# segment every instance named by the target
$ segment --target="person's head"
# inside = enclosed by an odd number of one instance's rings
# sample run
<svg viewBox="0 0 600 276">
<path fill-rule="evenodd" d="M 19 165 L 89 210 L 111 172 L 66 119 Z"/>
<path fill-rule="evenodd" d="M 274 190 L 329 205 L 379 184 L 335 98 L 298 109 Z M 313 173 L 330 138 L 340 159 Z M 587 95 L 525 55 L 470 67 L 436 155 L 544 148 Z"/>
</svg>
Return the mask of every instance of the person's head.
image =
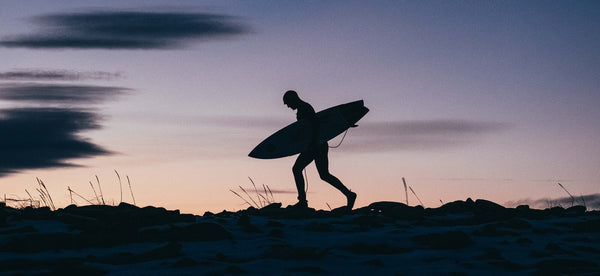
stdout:
<svg viewBox="0 0 600 276">
<path fill-rule="evenodd" d="M 283 101 L 285 105 L 294 110 L 297 109 L 300 99 L 296 91 L 292 90 L 287 90 L 289 91 L 286 91 L 283 97 Z"/>
</svg>

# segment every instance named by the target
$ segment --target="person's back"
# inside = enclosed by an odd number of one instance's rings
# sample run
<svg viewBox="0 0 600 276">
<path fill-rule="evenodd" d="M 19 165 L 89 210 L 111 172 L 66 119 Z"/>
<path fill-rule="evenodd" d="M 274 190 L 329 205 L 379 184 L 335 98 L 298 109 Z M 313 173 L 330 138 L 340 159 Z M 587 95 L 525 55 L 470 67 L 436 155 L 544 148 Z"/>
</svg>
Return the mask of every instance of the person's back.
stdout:
<svg viewBox="0 0 600 276">
<path fill-rule="evenodd" d="M 313 121 L 315 120 L 315 113 L 316 115 L 314 108 L 308 103 L 304 101 L 300 100 L 298 104 L 296 118 L 297 116 L 297 120 L 301 120 L 306 119 Z"/>
</svg>

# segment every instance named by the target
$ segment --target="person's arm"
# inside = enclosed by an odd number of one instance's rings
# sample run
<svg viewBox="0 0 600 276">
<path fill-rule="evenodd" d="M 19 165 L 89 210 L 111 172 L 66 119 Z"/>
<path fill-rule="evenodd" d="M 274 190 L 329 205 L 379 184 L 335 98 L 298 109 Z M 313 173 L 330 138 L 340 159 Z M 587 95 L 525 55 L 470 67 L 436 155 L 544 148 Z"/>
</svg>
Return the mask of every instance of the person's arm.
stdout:
<svg viewBox="0 0 600 276">
<path fill-rule="evenodd" d="M 319 124 L 314 109 L 308 103 L 307 105 L 307 114 L 308 112 L 307 120 L 309 125 L 309 129 L 311 129 L 311 135 L 308 149 L 311 150 L 316 150 L 318 145 L 319 145 Z"/>
</svg>

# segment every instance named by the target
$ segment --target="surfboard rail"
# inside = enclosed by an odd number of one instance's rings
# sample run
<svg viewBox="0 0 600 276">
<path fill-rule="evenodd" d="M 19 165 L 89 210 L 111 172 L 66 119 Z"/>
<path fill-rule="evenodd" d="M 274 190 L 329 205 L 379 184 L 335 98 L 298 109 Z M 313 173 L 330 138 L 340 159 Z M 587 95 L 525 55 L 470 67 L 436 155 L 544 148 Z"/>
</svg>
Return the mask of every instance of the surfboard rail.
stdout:
<svg viewBox="0 0 600 276">
<path fill-rule="evenodd" d="M 311 130 L 306 121 L 301 120 L 292 123 L 275 132 L 261 142 L 249 153 L 249 157 L 260 159 L 272 159 L 285 157 L 294 155 L 304 151 L 309 143 Z M 370 110 L 364 104 L 364 100 L 359 100 L 331 107 L 316 113 L 317 121 L 319 125 L 319 142 L 327 142 L 337 136 L 356 124 Z"/>
</svg>

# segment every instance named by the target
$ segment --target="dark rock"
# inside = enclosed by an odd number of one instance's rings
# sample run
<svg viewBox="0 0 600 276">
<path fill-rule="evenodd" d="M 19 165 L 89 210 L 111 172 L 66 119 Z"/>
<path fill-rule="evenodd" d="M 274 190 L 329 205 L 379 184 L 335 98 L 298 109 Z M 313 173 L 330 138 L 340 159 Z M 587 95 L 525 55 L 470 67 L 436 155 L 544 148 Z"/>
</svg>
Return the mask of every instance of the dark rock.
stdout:
<svg viewBox="0 0 600 276">
<path fill-rule="evenodd" d="M 285 236 L 284 232 L 280 229 L 278 228 L 274 228 L 276 229 L 272 229 L 268 234 L 269 237 L 278 238 L 284 238 Z"/>
<path fill-rule="evenodd" d="M 511 215 L 509 210 L 502 206 L 493 202 L 481 199 L 477 199 L 473 207 L 472 211 L 476 216 L 479 221 L 484 221 L 486 222 L 503 220 L 509 218 Z"/>
<path fill-rule="evenodd" d="M 28 253 L 59 249 L 82 249 L 90 245 L 81 242 L 77 235 L 66 233 L 48 233 L 40 234 L 36 233 L 34 234 L 30 234 L 15 236 L 4 242 L 0 247 L 0 251 L 5 251 L 19 253 Z"/>
<path fill-rule="evenodd" d="M 100 268 L 84 264 L 83 259 L 73 258 L 71 259 L 60 259 L 51 263 L 51 271 L 50 275 L 88 275 L 92 276 L 99 275 L 103 275 L 107 273 Z"/>
<path fill-rule="evenodd" d="M 226 255 L 224 254 L 220 252 L 216 254 L 214 260 L 218 262 L 229 263 L 242 263 L 247 261 L 248 260 L 233 257 L 228 255 Z"/>
<path fill-rule="evenodd" d="M 309 231 L 320 232 L 331 232 L 332 230 L 332 225 L 329 223 L 315 222 L 313 221 L 305 226 L 305 230 Z"/>
<path fill-rule="evenodd" d="M 160 208 L 149 206 L 142 208 L 126 203 L 122 203 L 118 206 L 98 205 L 79 206 L 70 205 L 64 209 L 60 209 L 55 212 L 58 216 L 59 220 L 81 230 L 89 232 L 106 232 L 119 231 L 122 229 L 127 229 L 136 230 L 142 227 L 182 222 L 195 222 L 195 216 L 190 214 L 180 214 L 179 210 L 168 211 L 164 208 Z"/>
<path fill-rule="evenodd" d="M 245 233 L 260 233 L 263 231 L 251 223 L 250 218 L 248 215 L 244 214 L 238 218 L 237 225 L 239 225 Z"/>
<path fill-rule="evenodd" d="M 528 268 L 520 264 L 504 259 L 499 260 L 492 260 L 488 262 L 490 264 L 494 266 L 512 272 L 516 272 Z"/>
<path fill-rule="evenodd" d="M 232 237 L 231 233 L 227 231 L 224 227 L 218 224 L 214 223 L 196 223 L 185 226 L 183 229 L 183 233 L 185 237 L 181 241 L 216 241 L 220 240 L 231 239 Z"/>
<path fill-rule="evenodd" d="M 215 241 L 228 239 L 232 239 L 232 235 L 225 228 L 220 225 L 215 223 L 206 222 L 204 223 L 195 223 L 183 226 L 172 226 L 162 229 L 146 229 L 136 233 L 136 241 L 152 241 L 156 242 L 175 241 Z"/>
<path fill-rule="evenodd" d="M 272 203 L 260 209 L 262 211 L 277 210 L 281 208 L 282 204 L 280 203 Z"/>
<path fill-rule="evenodd" d="M 250 218 L 248 215 L 243 215 L 239 217 L 237 221 L 237 225 L 242 226 L 246 226 L 251 225 Z"/>
<path fill-rule="evenodd" d="M 43 220 L 50 220 L 55 218 L 55 214 L 53 213 L 49 207 L 43 206 L 45 207 L 33 208 L 29 206 L 20 210 L 20 218 L 24 219 Z"/>
<path fill-rule="evenodd" d="M 586 210 L 586 207 L 584 206 L 573 206 L 571 207 L 566 209 L 565 211 L 565 215 L 570 216 L 579 216 L 585 214 Z"/>
<path fill-rule="evenodd" d="M 356 217 L 353 219 L 353 223 L 361 227 L 362 228 L 371 228 L 378 227 L 382 226 L 385 221 L 384 217 L 374 214 L 376 215 L 360 215 Z"/>
<path fill-rule="evenodd" d="M 565 209 L 561 207 L 557 206 L 549 209 L 545 209 L 546 212 L 553 216 L 562 216 L 564 213 Z"/>
<path fill-rule="evenodd" d="M 38 231 L 33 227 L 34 226 L 28 225 L 27 226 L 12 228 L 11 228 L 0 230 L 0 235 L 13 234 L 33 233 Z"/>
<path fill-rule="evenodd" d="M 402 203 L 394 202 L 376 202 L 369 205 L 368 207 L 371 212 L 385 216 L 397 219 L 404 219 L 411 220 L 418 219 L 424 216 L 424 208 L 421 206 L 411 207 L 406 205 Z"/>
<path fill-rule="evenodd" d="M 165 245 L 137 255 L 138 260 L 144 262 L 154 260 L 166 259 L 178 257 L 182 255 L 181 248 L 182 250 L 182 244 L 175 242 L 170 242 Z"/>
<path fill-rule="evenodd" d="M 294 272 L 307 273 L 316 274 L 320 274 L 325 272 L 322 268 L 315 266 L 304 266 L 302 267 L 296 267 L 289 269 L 289 271 Z"/>
<path fill-rule="evenodd" d="M 500 250 L 496 248 L 485 248 L 484 250 L 484 254 L 479 258 L 481 259 L 485 259 L 500 260 L 505 258 L 502 255 Z"/>
<path fill-rule="evenodd" d="M 404 248 L 393 246 L 385 243 L 373 244 L 367 244 L 360 242 L 351 244 L 350 246 L 345 247 L 345 250 L 357 254 L 369 254 L 367 255 L 378 254 L 386 255 L 395 254 L 400 254 L 409 252 L 412 250 Z"/>
<path fill-rule="evenodd" d="M 272 227 L 277 227 L 275 228 L 283 227 L 284 225 L 284 224 L 278 221 L 274 220 L 270 220 L 267 222 L 267 226 Z"/>
<path fill-rule="evenodd" d="M 244 270 L 240 267 L 236 265 L 231 265 L 226 268 L 225 273 L 230 274 L 244 274 L 247 272 Z"/>
<path fill-rule="evenodd" d="M 263 254 L 264 258 L 278 259 L 291 260 L 320 260 L 325 256 L 327 252 L 319 250 L 314 247 L 294 247 L 287 245 L 273 245 L 267 248 Z"/>
<path fill-rule="evenodd" d="M 84 259 L 80 258 L 65 258 L 41 260 L 32 259 L 26 258 L 28 259 L 16 259 L 0 260 L 0 272 L 4 275 L 86 275 L 103 275 L 107 273 L 99 268 L 85 263 Z"/>
<path fill-rule="evenodd" d="M 517 243 L 518 243 L 523 246 L 528 244 L 532 244 L 534 242 L 531 239 L 522 237 L 517 239 Z"/>
<path fill-rule="evenodd" d="M 498 204 L 491 201 L 480 199 L 475 200 L 474 209 L 477 211 L 482 211 L 492 213 L 496 213 L 503 212 L 507 209 L 506 208 Z"/>
<path fill-rule="evenodd" d="M 597 220 L 584 221 L 575 223 L 572 227 L 574 232 L 579 233 L 596 233 L 600 232 L 600 220 L 596 219 Z"/>
<path fill-rule="evenodd" d="M 422 245 L 426 245 L 433 249 L 455 249 L 464 248 L 469 246 L 473 244 L 472 239 L 468 235 L 461 231 L 449 231 L 444 233 L 436 233 L 416 236 L 412 238 L 412 240 Z"/>
<path fill-rule="evenodd" d="M 172 267 L 177 268 L 190 267 L 195 266 L 199 264 L 196 260 L 193 259 L 188 257 L 183 257 L 176 261 L 172 266 Z"/>
<path fill-rule="evenodd" d="M 156 260 L 161 260 L 175 258 L 182 256 L 181 248 L 182 249 L 181 243 L 170 242 L 160 247 L 138 254 L 131 253 L 127 252 L 118 253 L 98 258 L 94 256 L 89 256 L 88 261 L 107 264 L 118 265 L 130 264 L 146 262 Z"/>
<path fill-rule="evenodd" d="M 435 213 L 439 214 L 443 214 L 460 213 L 470 211 L 472 210 L 474 206 L 474 201 L 470 198 L 469 198 L 465 201 L 456 201 L 447 203 L 437 208 Z"/>
<path fill-rule="evenodd" d="M 504 227 L 512 229 L 524 230 L 525 229 L 531 229 L 532 227 L 531 223 L 521 219 L 513 218 L 514 219 L 509 219 L 509 220 L 501 224 Z"/>
<path fill-rule="evenodd" d="M 590 253 L 600 254 L 600 249 L 589 246 L 575 246 L 574 249 L 576 250 L 585 252 Z"/>
<path fill-rule="evenodd" d="M 516 232 L 500 229 L 501 224 L 495 223 L 491 224 L 487 224 L 485 225 L 480 229 L 474 231 L 474 235 L 479 236 L 491 237 L 508 236 L 519 236 L 520 234 Z"/>
<path fill-rule="evenodd" d="M 367 265 L 382 267 L 386 266 L 385 265 L 383 261 L 379 259 L 370 259 L 372 260 L 365 261 L 364 264 Z"/>
<path fill-rule="evenodd" d="M 577 259 L 547 259 L 539 262 L 536 266 L 537 270 L 536 275 L 568 275 L 585 274 L 590 275 L 600 273 L 600 270 L 595 262 L 585 260 Z"/>
</svg>

